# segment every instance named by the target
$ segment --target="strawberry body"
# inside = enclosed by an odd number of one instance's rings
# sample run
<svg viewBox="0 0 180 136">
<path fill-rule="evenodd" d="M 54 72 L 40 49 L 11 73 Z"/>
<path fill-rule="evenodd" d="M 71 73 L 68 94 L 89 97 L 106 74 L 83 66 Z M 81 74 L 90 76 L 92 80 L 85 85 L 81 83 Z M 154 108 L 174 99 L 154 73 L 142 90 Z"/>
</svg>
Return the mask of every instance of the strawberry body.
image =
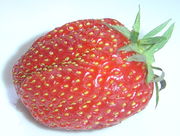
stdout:
<svg viewBox="0 0 180 136">
<path fill-rule="evenodd" d="M 130 62 L 125 59 L 136 53 L 134 52 L 117 51 L 118 49 L 128 44 L 129 40 L 121 33 L 107 27 L 104 23 L 122 26 L 121 23 L 113 19 L 95 20 L 91 19 L 87 20 L 81 20 L 69 23 L 57 28 L 36 40 L 31 47 L 18 61 L 13 68 L 13 77 L 15 86 L 18 94 L 23 103 L 35 119 L 46 126 L 60 128 L 76 130 L 97 129 L 114 125 L 120 122 L 126 118 L 140 111 L 146 106 L 152 95 L 153 89 L 153 83 L 146 83 L 147 70 L 144 62 Z"/>
</svg>

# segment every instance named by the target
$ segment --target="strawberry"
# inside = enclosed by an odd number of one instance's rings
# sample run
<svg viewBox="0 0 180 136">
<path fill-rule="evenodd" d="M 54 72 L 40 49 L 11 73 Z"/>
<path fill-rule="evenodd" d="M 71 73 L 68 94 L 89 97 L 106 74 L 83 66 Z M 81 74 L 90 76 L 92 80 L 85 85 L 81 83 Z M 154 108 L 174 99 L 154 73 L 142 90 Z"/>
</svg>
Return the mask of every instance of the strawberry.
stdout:
<svg viewBox="0 0 180 136">
<path fill-rule="evenodd" d="M 69 23 L 55 29 L 46 34 L 35 41 L 32 46 L 18 61 L 13 68 L 13 74 L 14 84 L 18 95 L 25 106 L 36 120 L 45 125 L 50 127 L 77 130 L 98 129 L 114 125 L 144 109 L 148 103 L 152 96 L 155 83 L 157 94 L 157 102 L 158 100 L 158 91 L 164 87 L 165 82 L 163 78 L 164 76 L 162 69 L 152 66 L 154 59 L 153 54 L 158 50 L 163 47 L 171 35 L 174 24 L 161 36 L 154 36 L 166 26 L 169 20 L 157 27 L 139 40 L 138 38 L 140 25 L 140 15 L 139 11 L 131 32 L 126 27 L 116 20 L 108 18 L 102 19 L 91 19 L 81 20 Z M 154 75 L 153 69 L 162 70 L 162 76 Z M 159 90 L 158 81 L 162 85 Z"/>
</svg>

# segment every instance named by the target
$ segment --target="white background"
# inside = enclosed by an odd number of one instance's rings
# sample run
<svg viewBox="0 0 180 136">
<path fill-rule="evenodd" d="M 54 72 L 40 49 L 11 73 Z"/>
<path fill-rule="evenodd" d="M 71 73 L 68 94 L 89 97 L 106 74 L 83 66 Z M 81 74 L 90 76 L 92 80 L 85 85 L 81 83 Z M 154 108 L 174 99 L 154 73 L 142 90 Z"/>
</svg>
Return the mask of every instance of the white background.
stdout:
<svg viewBox="0 0 180 136">
<path fill-rule="evenodd" d="M 180 83 L 179 79 L 180 75 L 180 26 L 180 0 L 0 0 L 0 135 L 10 136 L 14 135 L 19 136 L 110 136 L 180 136 Z M 108 17 L 117 19 L 128 27 L 130 28 L 134 21 L 135 16 L 137 12 L 139 3 L 141 6 L 141 19 L 142 25 L 141 29 L 142 33 L 147 32 L 156 26 L 170 18 L 176 23 L 175 29 L 171 39 L 165 47 L 161 51 L 156 54 L 156 65 L 161 66 L 166 72 L 167 87 L 160 95 L 160 101 L 157 109 L 155 109 L 155 101 L 154 97 L 150 102 L 146 109 L 140 113 L 126 120 L 120 124 L 112 127 L 94 131 L 62 131 L 50 129 L 42 126 L 32 119 L 18 100 L 14 89 L 12 85 L 11 74 L 12 66 L 16 61 L 31 45 L 34 40 L 40 35 L 68 22 L 88 18 L 106 18 Z"/>
</svg>

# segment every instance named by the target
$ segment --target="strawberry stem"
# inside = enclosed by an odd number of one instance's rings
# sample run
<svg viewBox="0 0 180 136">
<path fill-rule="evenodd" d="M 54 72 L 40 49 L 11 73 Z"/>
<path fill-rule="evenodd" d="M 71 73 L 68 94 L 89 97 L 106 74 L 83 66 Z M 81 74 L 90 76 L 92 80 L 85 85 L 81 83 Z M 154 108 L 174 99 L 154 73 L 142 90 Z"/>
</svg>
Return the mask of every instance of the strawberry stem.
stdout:
<svg viewBox="0 0 180 136">
<path fill-rule="evenodd" d="M 124 26 L 112 25 L 105 23 L 105 25 L 112 29 L 113 29 L 121 33 L 126 37 L 129 39 L 130 43 L 127 45 L 117 50 L 122 51 L 133 51 L 137 53 L 133 55 L 128 58 L 127 61 L 132 61 L 143 62 L 146 64 L 147 70 L 146 82 L 148 83 L 153 82 L 155 83 L 156 89 L 158 92 L 162 89 L 163 89 L 165 85 L 163 85 L 165 82 L 164 77 L 164 73 L 161 68 L 153 67 L 152 65 L 155 61 L 154 57 L 154 53 L 158 51 L 162 48 L 163 48 L 166 43 L 167 43 L 171 36 L 174 28 L 174 23 L 170 25 L 170 27 L 160 36 L 155 36 L 164 29 L 170 21 L 171 19 L 168 20 L 155 28 L 148 33 L 141 39 L 137 38 L 139 37 L 140 25 L 140 6 L 133 26 L 131 31 L 130 31 L 125 27 Z M 162 71 L 163 76 L 158 76 L 154 74 L 154 69 Z M 159 98 L 159 94 L 156 93 L 156 105 L 157 105 Z M 158 83 L 160 82 L 161 85 L 161 89 L 159 89 Z"/>
<path fill-rule="evenodd" d="M 133 26 L 133 27 L 132 31 L 129 31 L 126 27 L 122 26 L 121 26 L 106 24 L 108 27 L 118 31 L 127 37 L 130 41 L 131 42 L 127 45 L 119 49 L 119 51 L 132 51 L 136 52 L 136 54 L 129 57 L 128 60 L 129 61 L 135 61 L 142 62 L 146 63 L 147 69 L 148 70 L 147 77 L 146 79 L 147 83 L 153 82 L 155 76 L 153 71 L 152 64 L 153 64 L 155 60 L 154 57 L 154 53 L 161 49 L 167 42 L 170 38 L 173 31 L 174 25 L 174 23 L 166 30 L 162 36 L 154 36 L 157 34 L 162 31 L 169 22 L 171 19 L 168 20 L 157 27 L 155 28 L 144 36 L 142 39 L 138 39 L 140 28 L 140 7 Z"/>
</svg>

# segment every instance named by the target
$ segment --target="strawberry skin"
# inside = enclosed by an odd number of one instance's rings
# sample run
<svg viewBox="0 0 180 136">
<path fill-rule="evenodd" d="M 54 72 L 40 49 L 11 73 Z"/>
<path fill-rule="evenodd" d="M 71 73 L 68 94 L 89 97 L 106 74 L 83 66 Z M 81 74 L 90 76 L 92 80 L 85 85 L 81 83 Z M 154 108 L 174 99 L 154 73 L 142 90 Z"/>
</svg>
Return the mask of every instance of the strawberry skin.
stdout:
<svg viewBox="0 0 180 136">
<path fill-rule="evenodd" d="M 113 25 L 123 26 L 121 23 L 113 19 L 106 18 L 102 20 L 95 20 L 91 19 L 87 20 L 81 20 L 69 23 L 57 28 L 36 40 L 31 47 L 18 61 L 13 68 L 13 78 L 17 93 L 23 103 L 35 119 L 46 126 L 74 130 L 98 129 L 114 125 L 131 116 L 145 108 L 151 97 L 153 92 L 153 82 L 146 83 L 147 68 L 144 62 L 130 62 L 125 59 L 136 53 L 134 52 L 118 51 L 118 49 L 128 44 L 129 40 L 124 35 L 117 31 L 109 28 L 103 23 L 107 23 Z"/>
</svg>

